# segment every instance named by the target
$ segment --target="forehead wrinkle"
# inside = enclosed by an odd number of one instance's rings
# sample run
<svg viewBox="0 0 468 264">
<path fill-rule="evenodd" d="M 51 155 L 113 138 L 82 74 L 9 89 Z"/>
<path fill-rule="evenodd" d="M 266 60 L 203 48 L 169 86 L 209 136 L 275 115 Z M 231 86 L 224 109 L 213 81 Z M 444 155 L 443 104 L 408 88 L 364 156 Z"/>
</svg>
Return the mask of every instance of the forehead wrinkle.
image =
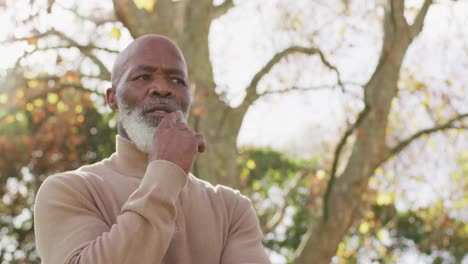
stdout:
<svg viewBox="0 0 468 264">
<path fill-rule="evenodd" d="M 139 71 L 150 72 L 160 73 L 167 74 L 173 74 L 186 75 L 186 73 L 185 69 L 183 69 L 176 67 L 167 67 L 163 64 L 154 65 L 146 64 L 142 64 L 134 67 L 130 67 L 130 74 L 132 74 Z"/>
</svg>

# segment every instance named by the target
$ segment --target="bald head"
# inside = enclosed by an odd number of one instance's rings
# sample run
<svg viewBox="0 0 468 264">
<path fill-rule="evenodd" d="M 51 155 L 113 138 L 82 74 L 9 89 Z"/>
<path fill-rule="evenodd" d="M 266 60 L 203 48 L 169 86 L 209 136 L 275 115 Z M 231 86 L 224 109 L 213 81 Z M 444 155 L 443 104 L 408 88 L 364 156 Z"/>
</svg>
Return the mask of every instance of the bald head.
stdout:
<svg viewBox="0 0 468 264">
<path fill-rule="evenodd" d="M 179 61 L 182 65 L 186 73 L 187 71 L 185 60 L 182 53 L 175 42 L 164 36 L 158 35 L 146 35 L 136 39 L 125 48 L 117 57 L 113 65 L 111 81 L 113 87 L 118 88 L 119 84 L 121 78 L 129 68 L 131 66 L 135 64 L 138 58 L 145 57 L 152 55 L 160 58 L 159 59 L 162 67 L 172 64 L 172 62 L 163 59 L 162 57 L 169 57 Z"/>
<path fill-rule="evenodd" d="M 186 62 L 180 50 L 174 42 L 164 36 L 154 35 L 146 35 L 135 40 L 119 54 L 114 64 L 112 72 L 112 86 L 106 90 L 106 99 L 111 109 L 119 111 L 119 135 L 138 143 L 142 146 L 152 141 L 155 127 L 160 123 L 165 113 L 180 111 L 187 117 L 189 107 L 191 102 Z"/>
</svg>

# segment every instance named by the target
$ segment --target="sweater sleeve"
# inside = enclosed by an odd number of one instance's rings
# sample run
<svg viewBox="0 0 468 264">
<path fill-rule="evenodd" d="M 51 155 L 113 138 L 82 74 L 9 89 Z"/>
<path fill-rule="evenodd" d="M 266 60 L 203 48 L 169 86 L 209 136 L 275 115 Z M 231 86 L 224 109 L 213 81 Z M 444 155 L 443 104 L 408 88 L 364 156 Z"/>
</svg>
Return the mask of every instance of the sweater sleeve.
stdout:
<svg viewBox="0 0 468 264">
<path fill-rule="evenodd" d="M 50 177 L 43 184 L 38 192 L 35 205 L 35 221 L 36 243 L 37 249 L 44 264 L 67 263 L 112 264 L 125 263 L 161 263 L 174 233 L 176 213 L 176 203 L 180 191 L 187 182 L 187 176 L 184 171 L 174 164 L 164 161 L 153 161 L 149 165 L 142 181 L 137 189 L 129 198 L 123 206 L 121 215 L 117 217 L 117 222 L 110 227 L 100 218 L 92 204 L 85 196 L 82 189 L 66 181 L 67 177 Z"/>
<path fill-rule="evenodd" d="M 224 247 L 221 259 L 221 264 L 264 264 L 271 263 L 268 258 L 262 243 L 262 239 L 263 235 L 259 223 L 258 219 L 249 199 L 239 194 L 238 193 L 234 207 L 230 227 L 228 233 L 228 237 Z"/>
</svg>

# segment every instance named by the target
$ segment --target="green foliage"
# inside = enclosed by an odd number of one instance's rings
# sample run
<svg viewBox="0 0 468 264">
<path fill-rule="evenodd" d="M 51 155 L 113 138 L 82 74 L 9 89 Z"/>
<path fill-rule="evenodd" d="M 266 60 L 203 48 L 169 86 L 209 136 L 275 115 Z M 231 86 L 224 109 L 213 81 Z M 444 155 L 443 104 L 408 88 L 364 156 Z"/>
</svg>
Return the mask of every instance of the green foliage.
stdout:
<svg viewBox="0 0 468 264">
<path fill-rule="evenodd" d="M 425 237 L 427 233 L 425 229 L 426 228 L 424 219 L 418 216 L 417 212 L 409 211 L 398 216 L 397 224 L 398 236 L 406 238 L 413 240 L 416 244 L 420 243 Z"/>
<path fill-rule="evenodd" d="M 245 148 L 239 152 L 238 162 L 241 167 L 241 178 L 245 186 L 253 186 L 253 190 L 259 192 L 263 198 L 269 197 L 266 189 L 260 187 L 269 184 L 280 187 L 283 186 L 292 179 L 299 170 L 309 163 L 309 165 L 314 165 L 309 161 L 298 161 L 281 152 L 266 148 L 254 149 L 256 148 Z"/>
<path fill-rule="evenodd" d="M 436 206 L 403 212 L 398 212 L 393 204 L 383 205 L 372 204 L 365 214 L 362 221 L 351 228 L 349 233 L 340 245 L 337 255 L 341 258 L 340 263 L 358 263 L 359 251 L 370 252 L 374 257 L 368 261 L 378 261 L 378 263 L 397 263 L 401 252 L 411 247 L 415 247 L 420 252 L 427 255 L 436 255 L 440 252 L 446 252 L 453 257 L 458 264 L 468 251 L 468 224 L 450 217 L 443 211 L 443 207 Z M 445 263 L 446 259 L 436 256 L 433 263 Z"/>
<path fill-rule="evenodd" d="M 35 251 L 33 225 L 33 205 L 35 194 L 43 180 L 51 174 L 77 168 L 82 165 L 96 162 L 112 153 L 115 145 L 115 129 L 109 127 L 108 122 L 111 116 L 102 114 L 96 110 L 96 106 L 91 100 L 92 92 L 86 89 L 76 89 L 81 84 L 78 79 L 59 80 L 55 82 L 51 82 L 33 78 L 27 81 L 20 76 L 15 76 L 16 88 L 9 90 L 0 90 L 0 96 L 8 99 L 2 102 L 0 120 L 0 153 L 2 157 L 0 161 L 0 235 L 3 241 L 7 241 L 8 246 L 0 245 L 0 259 L 5 263 L 38 263 L 39 259 Z"/>
<path fill-rule="evenodd" d="M 268 248 L 292 259 L 292 254 L 298 246 L 302 237 L 307 231 L 311 217 L 308 207 L 310 200 L 309 186 L 314 175 L 311 173 L 305 175 L 293 189 L 291 185 L 299 173 L 307 168 L 311 168 L 317 165 L 315 160 L 301 160 L 295 159 L 281 152 L 266 148 L 245 148 L 240 151 L 238 158 L 238 162 L 241 168 L 241 178 L 245 187 L 244 193 L 249 194 L 258 210 L 258 214 L 265 233 L 264 245 Z M 282 222 L 277 223 L 275 226 L 269 227 L 270 222 L 282 210 L 287 210 L 291 213 L 283 217 L 288 219 L 289 225 Z M 288 189 L 292 189 L 287 196 L 285 201 L 282 200 Z"/>
</svg>

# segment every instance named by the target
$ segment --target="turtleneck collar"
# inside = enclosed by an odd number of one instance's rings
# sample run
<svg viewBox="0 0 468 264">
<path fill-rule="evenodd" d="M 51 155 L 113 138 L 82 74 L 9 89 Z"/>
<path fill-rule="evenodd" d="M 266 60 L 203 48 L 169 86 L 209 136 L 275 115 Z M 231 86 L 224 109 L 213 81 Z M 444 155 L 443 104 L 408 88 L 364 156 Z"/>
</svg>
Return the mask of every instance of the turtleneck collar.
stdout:
<svg viewBox="0 0 468 264">
<path fill-rule="evenodd" d="M 124 175 L 142 178 L 146 171 L 148 164 L 148 159 L 147 154 L 139 150 L 134 143 L 130 141 L 119 135 L 117 135 L 116 140 L 116 152 L 110 157 L 110 161 L 115 169 L 120 173 Z"/>
</svg>

